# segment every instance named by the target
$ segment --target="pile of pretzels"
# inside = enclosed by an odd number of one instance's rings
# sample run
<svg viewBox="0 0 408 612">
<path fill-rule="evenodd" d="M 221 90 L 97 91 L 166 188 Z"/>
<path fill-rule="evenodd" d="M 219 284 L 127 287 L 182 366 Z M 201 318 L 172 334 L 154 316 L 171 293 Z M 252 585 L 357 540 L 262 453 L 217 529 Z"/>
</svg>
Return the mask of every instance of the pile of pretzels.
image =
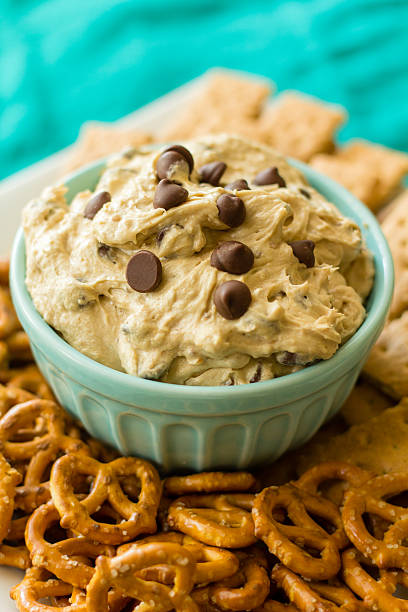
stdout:
<svg viewBox="0 0 408 612">
<path fill-rule="evenodd" d="M 25 578 L 10 592 L 20 612 L 204 612 L 252 610 L 270 612 L 393 611 L 408 610 L 408 602 L 399 593 L 408 586 L 408 510 L 404 494 L 408 489 L 408 473 L 377 475 L 340 461 L 317 465 L 289 484 L 265 487 L 250 472 L 216 472 L 161 478 L 154 466 L 141 458 L 123 457 L 90 436 L 58 404 L 27 351 L 2 366 L 0 392 L 0 563 L 25 570 Z M 14 315 L 7 301 L 7 308 L 0 305 L 0 342 L 19 330 L 16 323 L 13 332 L 4 317 Z M 9 334 L 1 339 L 2 328 Z"/>
</svg>

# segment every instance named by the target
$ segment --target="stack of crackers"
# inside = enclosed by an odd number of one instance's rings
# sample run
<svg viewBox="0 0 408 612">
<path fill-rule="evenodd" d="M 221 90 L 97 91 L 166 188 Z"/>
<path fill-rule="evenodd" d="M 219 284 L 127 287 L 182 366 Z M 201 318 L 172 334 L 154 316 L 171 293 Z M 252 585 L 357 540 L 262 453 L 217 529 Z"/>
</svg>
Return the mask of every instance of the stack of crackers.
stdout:
<svg viewBox="0 0 408 612">
<path fill-rule="evenodd" d="M 209 133 L 230 132 L 270 145 L 285 155 L 300 159 L 343 185 L 377 214 L 390 245 L 394 261 L 396 277 L 395 291 L 388 321 L 366 364 L 362 377 L 338 417 L 325 428 L 305 447 L 280 463 L 300 474 L 310 466 L 325 460 L 347 460 L 377 473 L 404 469 L 408 446 L 408 192 L 403 186 L 403 180 L 408 171 L 408 155 L 367 141 L 354 140 L 343 145 L 336 144 L 336 132 L 348 117 L 345 109 L 294 91 L 274 95 L 272 84 L 265 80 L 253 79 L 228 71 L 210 72 L 204 79 L 194 99 L 188 101 L 167 125 L 161 126 L 154 135 L 135 130 L 125 131 L 112 125 L 95 123 L 84 125 L 67 169 L 72 170 L 99 157 L 122 150 L 125 145 L 136 146 L 153 142 L 181 141 Z M 271 479 L 280 480 L 278 465 Z"/>
</svg>

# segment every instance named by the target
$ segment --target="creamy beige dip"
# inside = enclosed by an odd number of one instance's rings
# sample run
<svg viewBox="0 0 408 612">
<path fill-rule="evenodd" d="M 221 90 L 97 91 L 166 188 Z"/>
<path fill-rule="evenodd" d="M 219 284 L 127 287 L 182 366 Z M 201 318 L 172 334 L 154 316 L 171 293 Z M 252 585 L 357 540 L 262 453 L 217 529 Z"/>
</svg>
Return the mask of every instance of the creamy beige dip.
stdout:
<svg viewBox="0 0 408 612">
<path fill-rule="evenodd" d="M 23 219 L 27 250 L 27 286 L 38 311 L 73 347 L 93 359 L 115 369 L 149 379 L 189 385 L 226 385 L 254 382 L 288 374 L 318 360 L 329 359 L 360 326 L 365 316 L 364 302 L 373 284 L 373 264 L 356 223 L 342 216 L 338 210 L 307 183 L 301 173 L 271 149 L 227 134 L 184 143 L 194 157 L 194 169 L 189 177 L 187 163 L 171 166 L 168 177 L 188 190 L 188 200 L 167 210 L 152 206 L 158 183 L 156 164 L 165 147 L 157 150 L 132 150 L 110 160 L 94 192 L 108 191 L 111 197 L 91 219 L 83 215 L 92 192 L 80 192 L 69 207 L 64 199 L 65 186 L 46 188 L 41 197 L 30 202 L 24 210 Z M 132 289 L 125 278 L 129 259 L 142 248 L 158 256 L 163 271 L 158 287 L 145 293 Z M 252 250 L 254 260 L 250 271 L 236 275 L 211 266 L 210 256 L 219 243 L 232 240 L 241 242 Z M 251 293 L 251 302 L 242 316 L 229 320 L 218 312 L 213 300 L 216 287 L 229 280 L 243 281 Z M 243 200 L 247 217 L 238 227 L 230 228 L 220 220 L 217 199 L 227 191 Z M 227 165 L 217 187 L 200 181 L 199 168 L 212 161 L 222 161 Z M 309 268 L 296 257 L 290 242 L 306 240 L 313 241 L 315 264 Z M 276 167 L 287 186 L 254 184 L 255 175 L 269 167 Z M 225 185 L 243 177 L 251 189 L 226 191 Z"/>
</svg>

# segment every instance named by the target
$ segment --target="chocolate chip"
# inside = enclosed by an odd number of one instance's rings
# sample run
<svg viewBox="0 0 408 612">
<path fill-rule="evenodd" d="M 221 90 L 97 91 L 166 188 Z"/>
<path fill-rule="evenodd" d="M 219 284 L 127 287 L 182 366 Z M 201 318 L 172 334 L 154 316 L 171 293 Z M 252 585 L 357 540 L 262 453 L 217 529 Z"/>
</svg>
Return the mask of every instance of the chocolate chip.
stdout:
<svg viewBox="0 0 408 612">
<path fill-rule="evenodd" d="M 291 246 L 293 253 L 300 263 L 305 264 L 307 268 L 313 267 L 315 263 L 314 251 L 315 243 L 310 240 L 300 240 L 287 243 Z"/>
<path fill-rule="evenodd" d="M 111 201 L 111 194 L 107 191 L 103 191 L 98 193 L 91 197 L 86 206 L 83 215 L 89 219 L 93 219 L 97 213 L 103 206 L 107 202 Z"/>
<path fill-rule="evenodd" d="M 177 166 L 184 166 L 187 174 L 188 172 L 188 165 L 186 159 L 176 151 L 169 151 L 162 154 L 158 159 L 156 165 L 156 173 L 159 179 L 171 178 L 172 174 L 172 170 Z M 184 173 L 184 167 L 183 170 Z"/>
<path fill-rule="evenodd" d="M 244 179 L 238 179 L 226 185 L 225 188 L 227 190 L 250 190 L 250 188 L 246 180 Z"/>
<path fill-rule="evenodd" d="M 117 262 L 116 258 L 115 257 L 115 249 L 113 249 L 107 245 L 102 243 L 98 246 L 98 255 L 105 258 L 109 259 L 112 263 L 116 264 Z"/>
<path fill-rule="evenodd" d="M 128 262 L 126 270 L 126 279 L 130 287 L 136 291 L 141 292 L 148 292 L 152 291 L 158 287 L 162 278 L 162 266 L 158 257 L 150 251 L 146 250 L 141 250 L 132 256 Z"/>
<path fill-rule="evenodd" d="M 221 221 L 226 225 L 230 227 L 237 227 L 244 222 L 246 215 L 246 211 L 244 203 L 241 198 L 225 193 L 220 196 L 217 200 L 218 215 Z"/>
<path fill-rule="evenodd" d="M 181 204 L 187 200 L 189 195 L 188 191 L 179 185 L 167 179 L 163 179 L 159 182 L 154 195 L 153 204 L 154 208 L 163 208 L 168 210 Z"/>
<path fill-rule="evenodd" d="M 259 381 L 261 378 L 262 368 L 261 364 L 258 364 L 256 370 L 254 374 L 249 381 L 249 383 L 254 383 L 259 382 Z"/>
<path fill-rule="evenodd" d="M 225 171 L 227 166 L 224 162 L 215 161 L 210 163 L 206 164 L 199 169 L 200 178 L 201 182 L 209 183 L 214 186 L 218 186 L 221 177 Z"/>
<path fill-rule="evenodd" d="M 241 317 L 248 309 L 252 299 L 250 291 L 246 284 L 236 280 L 232 280 L 221 284 L 216 289 L 214 293 L 213 299 L 217 312 L 226 319 L 232 320 Z"/>
<path fill-rule="evenodd" d="M 211 259 L 211 265 L 216 268 L 222 271 L 228 272 L 232 274 L 242 274 L 247 272 L 252 268 L 254 260 L 254 255 L 250 248 L 246 245 L 237 241 L 226 241 L 219 244 L 216 249 L 212 252 Z"/>
<path fill-rule="evenodd" d="M 275 355 L 277 362 L 283 365 L 293 366 L 296 365 L 305 365 L 310 363 L 310 359 L 308 359 L 305 355 L 301 355 L 297 353 L 287 351 L 283 351 Z"/>
<path fill-rule="evenodd" d="M 300 188 L 299 187 L 299 192 L 303 195 L 308 199 L 311 199 L 311 195 L 306 189 Z"/>
<path fill-rule="evenodd" d="M 166 148 L 163 152 L 163 154 L 172 151 L 177 153 L 183 157 L 187 163 L 188 164 L 190 173 L 191 173 L 194 167 L 194 161 L 193 157 L 191 153 L 188 149 L 181 145 L 176 144 Z"/>
<path fill-rule="evenodd" d="M 257 185 L 264 185 L 277 184 L 281 187 L 286 187 L 286 183 L 283 177 L 280 175 L 277 167 L 271 167 L 262 171 L 257 174 L 253 181 Z"/>
</svg>

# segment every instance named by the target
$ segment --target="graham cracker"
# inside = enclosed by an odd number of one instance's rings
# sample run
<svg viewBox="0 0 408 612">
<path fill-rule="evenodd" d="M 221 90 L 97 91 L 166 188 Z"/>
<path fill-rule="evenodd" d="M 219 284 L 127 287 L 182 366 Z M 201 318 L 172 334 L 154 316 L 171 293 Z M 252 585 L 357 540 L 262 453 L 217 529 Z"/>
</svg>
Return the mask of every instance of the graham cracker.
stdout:
<svg viewBox="0 0 408 612">
<path fill-rule="evenodd" d="M 313 440 L 302 448 L 297 458 L 297 471 L 299 475 L 311 467 L 321 462 L 335 460 L 348 462 L 379 474 L 397 471 L 406 471 L 408 440 L 408 398 L 403 398 L 397 406 L 388 408 L 378 415 L 365 422 L 353 426 L 346 432 L 317 443 Z"/>
<path fill-rule="evenodd" d="M 386 409 L 394 404 L 393 400 L 389 397 L 363 379 L 359 379 L 348 398 L 342 407 L 339 413 L 348 427 L 367 422 L 370 419 L 379 415 Z"/>
<path fill-rule="evenodd" d="M 364 367 L 364 374 L 376 385 L 392 397 L 399 399 L 404 396 L 408 395 L 408 311 L 405 311 L 400 317 L 392 320 L 387 323 L 380 336 L 370 353 L 367 361 Z"/>
<path fill-rule="evenodd" d="M 358 198 L 366 204 L 371 210 L 376 211 L 389 200 L 401 184 L 402 179 L 408 171 L 408 155 L 379 145 L 357 140 L 336 151 L 333 155 L 319 154 L 312 158 L 310 165 L 342 184 Z"/>
<path fill-rule="evenodd" d="M 79 136 L 66 163 L 65 172 L 70 172 L 97 159 L 117 152 L 128 146 L 137 147 L 152 142 L 152 136 L 138 129 L 126 129 L 108 123 L 94 122 L 87 122 L 81 128 Z"/>
<path fill-rule="evenodd" d="M 382 229 L 388 241 L 393 258 L 395 273 L 395 282 L 394 293 L 389 315 L 391 319 L 399 317 L 404 310 L 408 309 L 408 190 L 405 190 L 400 196 L 396 198 L 392 204 L 392 208 L 382 222 Z"/>
<path fill-rule="evenodd" d="M 283 154 L 295 157 L 304 161 L 309 161 L 315 154 L 334 151 L 334 135 L 339 126 L 343 123 L 346 117 L 346 112 L 341 107 L 329 104 L 311 97 L 294 92 L 281 94 L 274 104 L 264 111 L 259 120 L 259 138 Z"/>
<path fill-rule="evenodd" d="M 244 77 L 240 77 L 223 71 L 208 75 L 205 82 L 192 101 L 188 102 L 160 135 L 162 140 L 187 139 L 206 134 L 224 132 L 229 132 L 252 138 L 257 138 L 257 119 L 261 113 L 265 100 L 271 93 L 272 84 L 268 84 Z"/>
</svg>

